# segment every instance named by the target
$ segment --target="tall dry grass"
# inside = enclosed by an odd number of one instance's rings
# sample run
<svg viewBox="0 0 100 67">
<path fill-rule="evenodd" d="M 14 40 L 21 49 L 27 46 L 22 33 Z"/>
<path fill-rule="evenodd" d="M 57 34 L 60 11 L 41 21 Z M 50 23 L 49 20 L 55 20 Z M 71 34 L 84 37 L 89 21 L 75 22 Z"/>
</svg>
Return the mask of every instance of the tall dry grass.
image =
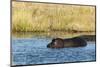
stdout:
<svg viewBox="0 0 100 67">
<path fill-rule="evenodd" d="M 28 32 L 31 31 L 31 32 L 38 31 L 45 31 L 43 32 L 52 31 L 95 31 L 95 7 L 91 6 L 80 6 L 70 5 L 54 4 L 50 4 L 38 3 L 22 2 L 12 2 L 12 30 L 13 32 L 20 31 Z"/>
</svg>

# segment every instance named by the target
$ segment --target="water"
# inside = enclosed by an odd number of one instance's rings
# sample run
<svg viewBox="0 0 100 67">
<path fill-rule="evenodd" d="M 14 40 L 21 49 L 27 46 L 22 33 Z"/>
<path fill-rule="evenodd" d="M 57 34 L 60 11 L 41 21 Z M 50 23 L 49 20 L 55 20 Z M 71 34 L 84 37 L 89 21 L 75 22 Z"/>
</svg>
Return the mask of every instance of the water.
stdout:
<svg viewBox="0 0 100 67">
<path fill-rule="evenodd" d="M 52 38 L 46 37 L 32 37 L 20 38 L 12 37 L 12 64 L 15 65 L 22 65 L 37 64 L 41 64 L 54 63 L 58 63 L 69 62 L 73 62 L 88 61 L 93 61 L 97 60 L 95 58 L 95 42 L 88 42 L 88 45 L 85 47 L 70 48 L 66 48 L 56 49 L 47 48 L 47 45 L 50 41 L 51 43 Z"/>
</svg>

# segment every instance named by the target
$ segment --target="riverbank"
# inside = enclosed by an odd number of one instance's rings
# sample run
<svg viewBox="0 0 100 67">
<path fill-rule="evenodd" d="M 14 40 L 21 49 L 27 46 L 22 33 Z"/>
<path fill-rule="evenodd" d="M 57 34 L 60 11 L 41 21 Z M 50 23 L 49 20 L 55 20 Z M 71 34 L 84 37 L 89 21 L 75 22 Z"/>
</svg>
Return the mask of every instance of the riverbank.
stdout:
<svg viewBox="0 0 100 67">
<path fill-rule="evenodd" d="M 51 31 L 53 32 L 12 32 L 12 36 L 16 37 L 17 38 L 26 38 L 39 37 L 43 37 L 56 38 L 69 38 L 77 36 L 90 35 L 96 35 L 95 32 L 79 32 L 75 33 L 71 32 L 67 32 L 61 31 L 63 32 L 59 31 L 53 31 L 55 32 Z"/>
</svg>

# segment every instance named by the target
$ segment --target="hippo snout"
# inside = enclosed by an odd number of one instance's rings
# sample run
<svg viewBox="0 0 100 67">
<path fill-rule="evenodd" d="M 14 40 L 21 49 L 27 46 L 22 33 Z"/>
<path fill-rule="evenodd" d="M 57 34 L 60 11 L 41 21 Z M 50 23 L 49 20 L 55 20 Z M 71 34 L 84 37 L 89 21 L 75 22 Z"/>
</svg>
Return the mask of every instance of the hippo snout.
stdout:
<svg viewBox="0 0 100 67">
<path fill-rule="evenodd" d="M 50 44 L 49 45 L 48 43 L 47 48 L 50 48 Z"/>
</svg>

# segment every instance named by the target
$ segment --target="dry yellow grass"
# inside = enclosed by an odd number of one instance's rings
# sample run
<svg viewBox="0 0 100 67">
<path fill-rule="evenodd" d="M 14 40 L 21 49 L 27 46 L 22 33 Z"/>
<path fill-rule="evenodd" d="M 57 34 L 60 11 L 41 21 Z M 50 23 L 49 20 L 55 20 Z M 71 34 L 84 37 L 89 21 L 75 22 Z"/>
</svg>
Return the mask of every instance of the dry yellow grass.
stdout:
<svg viewBox="0 0 100 67">
<path fill-rule="evenodd" d="M 12 31 L 16 32 L 17 31 L 22 31 L 26 32 L 31 31 L 31 32 L 38 31 L 45 31 L 43 32 L 52 31 L 95 31 L 95 7 L 93 6 L 82 6 L 70 5 L 54 4 L 39 3 L 23 2 L 12 2 Z"/>
</svg>

